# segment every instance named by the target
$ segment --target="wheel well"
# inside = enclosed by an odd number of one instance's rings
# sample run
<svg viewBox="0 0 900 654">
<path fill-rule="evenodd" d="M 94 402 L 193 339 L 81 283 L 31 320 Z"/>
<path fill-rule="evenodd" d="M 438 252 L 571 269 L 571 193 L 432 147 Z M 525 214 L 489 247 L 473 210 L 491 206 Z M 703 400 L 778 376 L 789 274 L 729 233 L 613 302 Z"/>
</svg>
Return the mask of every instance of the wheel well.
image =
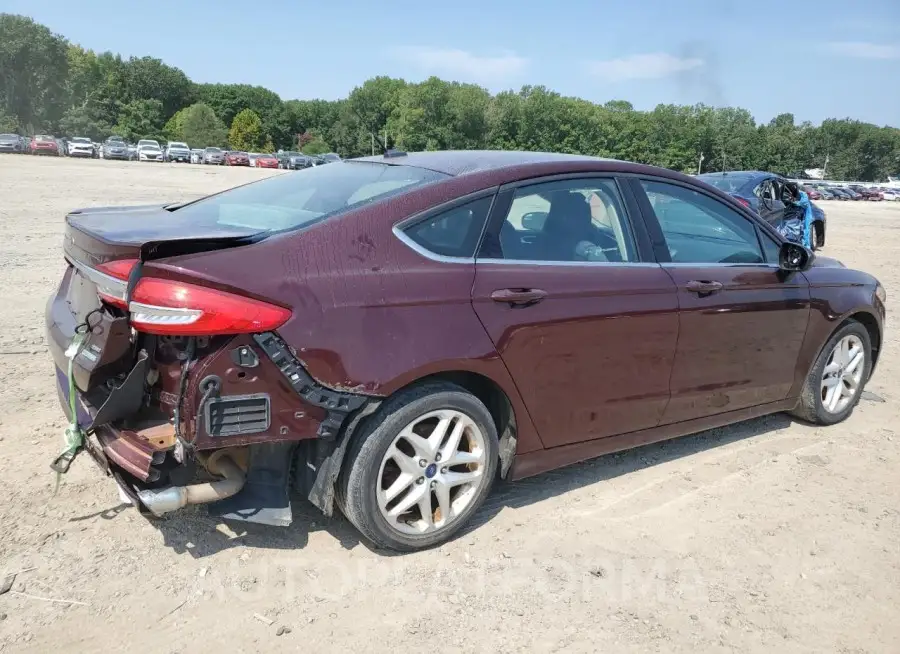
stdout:
<svg viewBox="0 0 900 654">
<path fill-rule="evenodd" d="M 813 225 L 817 239 L 817 243 L 824 244 L 825 232 L 825 226 L 824 221 L 818 220 L 813 222 Z"/>
<path fill-rule="evenodd" d="M 880 351 L 881 343 L 881 336 L 877 321 L 871 314 L 863 312 L 859 312 L 848 317 L 845 323 L 850 320 L 854 320 L 862 324 L 866 329 L 869 335 L 872 348 L 872 370 L 876 365 Z"/>
<path fill-rule="evenodd" d="M 433 374 L 417 380 L 414 384 L 437 380 L 445 381 L 458 385 L 473 394 L 486 406 L 494 421 L 500 443 L 501 477 L 505 478 L 515 454 L 517 433 L 517 424 L 511 403 L 506 393 L 491 379 L 483 375 L 467 371 L 450 371 Z"/>
</svg>

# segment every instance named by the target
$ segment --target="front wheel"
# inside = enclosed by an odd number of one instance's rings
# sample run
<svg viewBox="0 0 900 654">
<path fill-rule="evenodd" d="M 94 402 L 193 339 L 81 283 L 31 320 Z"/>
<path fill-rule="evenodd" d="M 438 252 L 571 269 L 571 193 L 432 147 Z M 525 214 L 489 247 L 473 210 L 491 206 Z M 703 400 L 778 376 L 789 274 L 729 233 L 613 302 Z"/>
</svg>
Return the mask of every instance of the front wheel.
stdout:
<svg viewBox="0 0 900 654">
<path fill-rule="evenodd" d="M 499 447 L 496 428 L 490 413 L 481 401 L 461 387 L 447 383 L 430 383 L 403 391 L 384 403 L 365 423 L 361 432 L 355 435 L 338 486 L 338 501 L 345 516 L 367 538 L 377 546 L 400 551 L 414 551 L 434 546 L 448 540 L 463 527 L 478 509 L 490 491 L 497 469 Z"/>
<path fill-rule="evenodd" d="M 793 413 L 800 418 L 816 424 L 829 425 L 841 422 L 849 416 L 859 401 L 872 367 L 872 352 L 871 341 L 868 331 L 861 323 L 851 320 L 835 332 L 823 348 L 808 375 L 803 389 L 800 402 Z"/>
</svg>

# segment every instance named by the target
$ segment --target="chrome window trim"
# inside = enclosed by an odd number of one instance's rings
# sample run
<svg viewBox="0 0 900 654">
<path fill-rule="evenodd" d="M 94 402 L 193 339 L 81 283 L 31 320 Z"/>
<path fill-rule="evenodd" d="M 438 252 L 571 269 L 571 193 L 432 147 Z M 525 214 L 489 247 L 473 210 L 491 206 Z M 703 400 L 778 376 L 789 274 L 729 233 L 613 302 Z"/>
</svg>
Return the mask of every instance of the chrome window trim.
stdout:
<svg viewBox="0 0 900 654">
<path fill-rule="evenodd" d="M 742 267 L 765 268 L 780 269 L 780 265 L 767 263 L 710 263 L 698 262 L 694 263 L 682 262 L 664 262 L 659 265 L 666 267 L 702 267 L 700 268 L 711 267 L 721 268 L 730 267 Z"/>
<path fill-rule="evenodd" d="M 501 259 L 487 258 L 478 258 L 475 262 L 479 264 L 525 265 L 529 266 L 580 267 L 660 267 L 662 264 L 655 262 L 614 262 L 608 261 L 602 262 L 580 261 L 553 261 L 531 260 Z"/>
<path fill-rule="evenodd" d="M 420 245 L 413 240 L 400 228 L 409 222 L 405 221 L 394 226 L 392 229 L 393 234 L 405 245 L 422 256 L 430 260 L 441 263 L 460 264 L 470 265 L 475 263 L 474 257 L 451 257 L 437 254 Z"/>
</svg>

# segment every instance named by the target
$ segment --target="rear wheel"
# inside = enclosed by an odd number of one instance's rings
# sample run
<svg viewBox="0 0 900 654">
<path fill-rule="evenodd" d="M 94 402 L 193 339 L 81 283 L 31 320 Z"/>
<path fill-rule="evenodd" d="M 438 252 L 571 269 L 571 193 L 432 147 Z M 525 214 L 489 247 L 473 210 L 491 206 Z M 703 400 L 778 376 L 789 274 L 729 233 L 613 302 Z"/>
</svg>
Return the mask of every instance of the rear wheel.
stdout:
<svg viewBox="0 0 900 654">
<path fill-rule="evenodd" d="M 834 333 L 820 353 L 807 377 L 798 406 L 793 413 L 803 419 L 816 424 L 828 425 L 840 422 L 849 416 L 858 402 L 871 370 L 871 341 L 867 330 L 860 322 L 849 321 Z"/>
<path fill-rule="evenodd" d="M 489 492 L 497 471 L 498 437 L 492 417 L 481 401 L 460 387 L 446 383 L 432 383 L 402 391 L 390 399 L 366 421 L 361 433 L 356 435 L 347 456 L 338 490 L 338 501 L 345 515 L 365 537 L 378 546 L 399 551 L 411 551 L 431 547 L 447 540 L 462 528 L 480 506 Z"/>
</svg>

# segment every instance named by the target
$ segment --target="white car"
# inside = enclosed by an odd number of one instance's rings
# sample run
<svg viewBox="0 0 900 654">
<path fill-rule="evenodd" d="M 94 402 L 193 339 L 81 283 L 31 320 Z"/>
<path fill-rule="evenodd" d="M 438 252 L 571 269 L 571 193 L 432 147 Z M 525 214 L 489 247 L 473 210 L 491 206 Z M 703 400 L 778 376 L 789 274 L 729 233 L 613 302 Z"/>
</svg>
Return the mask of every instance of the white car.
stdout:
<svg viewBox="0 0 900 654">
<path fill-rule="evenodd" d="M 191 151 L 187 144 L 182 142 L 169 142 L 165 150 L 165 160 L 171 162 L 182 162 L 189 163 L 191 159 Z"/>
<path fill-rule="evenodd" d="M 93 158 L 95 153 L 93 142 L 89 138 L 81 137 L 74 137 L 68 140 L 67 153 L 69 157 L 84 157 Z"/>
<path fill-rule="evenodd" d="M 256 160 L 260 155 L 260 153 L 250 152 L 249 154 L 248 152 L 249 165 L 252 167 L 256 167 Z"/>
<path fill-rule="evenodd" d="M 900 189 L 895 190 L 888 190 L 882 191 L 882 196 L 885 201 L 900 201 Z"/>
<path fill-rule="evenodd" d="M 137 149 L 137 157 L 139 161 L 164 161 L 164 154 L 158 143 L 156 141 L 148 140 L 142 140 L 138 142 Z"/>
</svg>

